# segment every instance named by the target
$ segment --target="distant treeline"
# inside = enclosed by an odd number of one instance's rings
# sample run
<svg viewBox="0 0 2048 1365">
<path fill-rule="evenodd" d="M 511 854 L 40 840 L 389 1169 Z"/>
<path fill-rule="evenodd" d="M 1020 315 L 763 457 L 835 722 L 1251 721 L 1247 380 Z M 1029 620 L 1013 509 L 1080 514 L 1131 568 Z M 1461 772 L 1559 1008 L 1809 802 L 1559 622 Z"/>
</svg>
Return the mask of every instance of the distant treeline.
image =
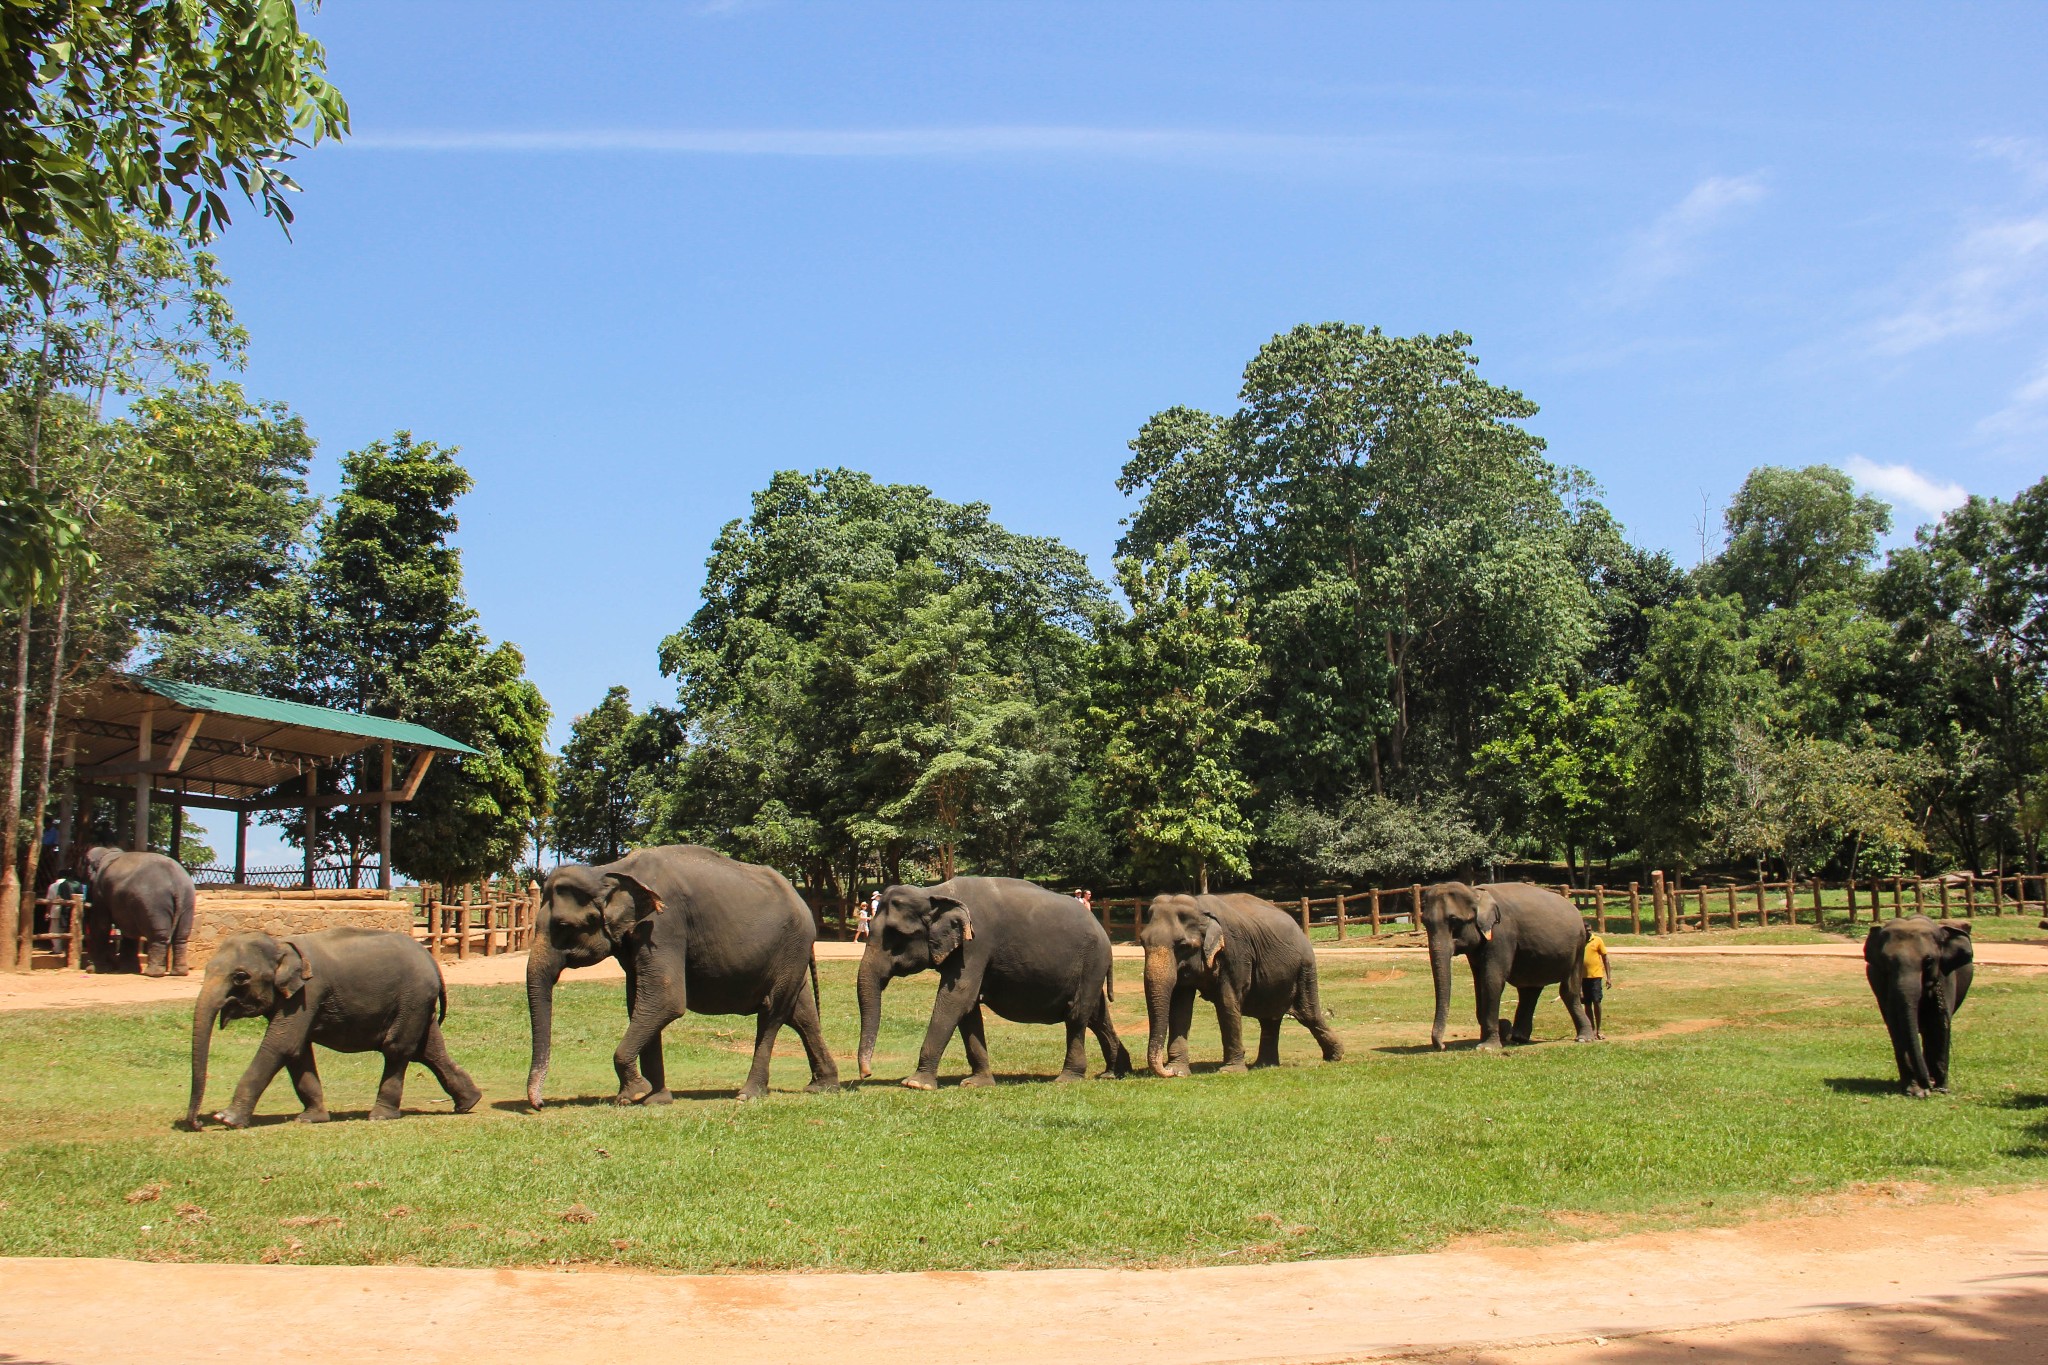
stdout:
<svg viewBox="0 0 2048 1365">
<path fill-rule="evenodd" d="M 1465 335 L 1402 337 L 1329 323 L 1275 336 L 1248 365 L 1235 412 L 1167 408 L 1139 430 L 1117 486 L 1138 498 L 1116 565 L 1121 602 L 1059 541 L 1006 531 L 982 504 L 958 505 L 846 469 L 778 474 L 714 543 L 700 607 L 660 648 L 676 703 L 637 710 L 622 687 L 577 721 L 561 756 L 547 838 L 566 855 L 605 861 L 640 843 L 688 840 L 784 868 L 823 903 L 866 883 L 979 872 L 1089 885 L 1396 883 L 1515 859 L 1626 860 L 1683 870 L 1718 863 L 1800 876 L 2040 866 L 2048 728 L 2048 479 L 2009 502 L 1974 498 L 1880 561 L 1892 513 L 1832 467 L 1754 469 L 1727 508 L 1725 548 L 1690 571 L 1630 543 L 1584 472 L 1547 460 L 1526 397 L 1480 378 Z"/>
</svg>

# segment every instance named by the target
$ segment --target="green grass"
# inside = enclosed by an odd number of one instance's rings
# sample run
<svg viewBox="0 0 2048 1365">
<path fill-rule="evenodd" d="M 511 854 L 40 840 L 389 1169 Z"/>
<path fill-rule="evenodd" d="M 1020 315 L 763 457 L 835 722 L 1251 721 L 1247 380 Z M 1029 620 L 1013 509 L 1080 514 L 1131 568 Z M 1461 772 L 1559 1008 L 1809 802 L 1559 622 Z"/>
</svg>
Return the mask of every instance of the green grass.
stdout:
<svg viewBox="0 0 2048 1365">
<path fill-rule="evenodd" d="M 929 976 L 890 989 L 875 1083 L 834 1097 L 794 1094 L 807 1078 L 792 1038 L 775 1064 L 776 1095 L 746 1106 L 728 1098 L 746 1070 L 751 1021 L 692 1017 L 669 1030 L 670 1083 L 699 1094 L 665 1109 L 614 1109 L 609 1054 L 624 1018 L 617 985 L 564 985 L 549 1109 L 521 1113 L 527 1026 L 519 987 L 456 989 L 451 1000 L 450 1045 L 488 1092 L 483 1109 L 457 1118 L 423 1069 L 412 1071 L 403 1121 L 361 1122 L 376 1083 L 377 1059 L 321 1054 L 334 1123 L 314 1128 L 281 1121 L 298 1108 L 285 1077 L 272 1086 L 250 1131 L 181 1132 L 190 1015 L 172 1007 L 0 1015 L 0 1254 L 482 1265 L 596 1261 L 697 1270 L 753 1268 L 885 1269 L 1221 1263 L 1419 1250 L 1477 1233 L 1532 1238 L 1736 1218 L 1785 1198 L 1881 1179 L 1977 1186 L 2048 1179 L 2048 977 L 1986 968 L 1960 1020 L 1955 1095 L 1917 1103 L 1893 1094 L 1891 1055 L 1856 962 L 1637 959 L 1610 1000 L 1609 1046 L 1552 1042 L 1499 1055 L 1426 1051 L 1430 993 L 1423 962 L 1328 961 L 1323 986 L 1352 1056 L 1328 1067 L 1291 1023 L 1279 1071 L 1055 1086 L 1059 1031 L 991 1022 L 990 1051 L 1009 1083 L 988 1091 L 911 1092 L 889 1083 L 907 1071 L 932 997 Z M 829 1035 L 849 1051 L 855 1030 L 851 963 L 823 970 Z M 210 1097 L 224 1100 L 257 1038 L 247 1022 L 217 1035 Z M 1119 1028 L 1143 1051 L 1136 962 L 1120 963 Z M 1196 1061 L 1217 1059 L 1213 1015 L 1198 1014 Z M 1469 977 L 1460 968 L 1454 1027 L 1471 1038 Z M 1559 1039 L 1567 1021 L 1553 1000 L 1539 1013 L 1538 1038 Z M 956 1044 L 941 1075 L 962 1073 Z"/>
</svg>

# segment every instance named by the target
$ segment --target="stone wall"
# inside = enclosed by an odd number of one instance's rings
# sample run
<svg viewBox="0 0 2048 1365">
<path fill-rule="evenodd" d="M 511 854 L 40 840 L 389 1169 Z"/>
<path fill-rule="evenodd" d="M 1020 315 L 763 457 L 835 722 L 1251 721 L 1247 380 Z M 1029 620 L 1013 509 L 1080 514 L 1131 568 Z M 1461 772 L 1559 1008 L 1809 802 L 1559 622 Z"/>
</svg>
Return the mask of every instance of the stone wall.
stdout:
<svg viewBox="0 0 2048 1365">
<path fill-rule="evenodd" d="M 280 938 L 338 927 L 362 927 L 411 933 L 415 917 L 411 902 L 386 899 L 379 891 L 283 891 L 267 888 L 204 888 L 197 891 L 193 936 L 190 941 L 190 960 L 192 967 L 201 967 L 222 940 L 243 932 L 261 932 Z"/>
</svg>

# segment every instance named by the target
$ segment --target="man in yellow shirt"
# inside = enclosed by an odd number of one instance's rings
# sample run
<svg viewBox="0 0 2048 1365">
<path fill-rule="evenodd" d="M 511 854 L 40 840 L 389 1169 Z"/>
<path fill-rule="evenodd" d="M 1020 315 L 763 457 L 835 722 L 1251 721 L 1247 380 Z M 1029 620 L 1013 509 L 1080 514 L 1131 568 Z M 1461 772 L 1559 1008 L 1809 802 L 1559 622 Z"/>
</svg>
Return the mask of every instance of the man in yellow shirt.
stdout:
<svg viewBox="0 0 2048 1365">
<path fill-rule="evenodd" d="M 1585 951 L 1582 976 L 1582 999 L 1590 1017 L 1595 1039 L 1604 1040 L 1602 1029 L 1604 995 L 1607 984 L 1612 980 L 1611 965 L 1607 948 L 1600 934 L 1591 933 Z"/>
</svg>

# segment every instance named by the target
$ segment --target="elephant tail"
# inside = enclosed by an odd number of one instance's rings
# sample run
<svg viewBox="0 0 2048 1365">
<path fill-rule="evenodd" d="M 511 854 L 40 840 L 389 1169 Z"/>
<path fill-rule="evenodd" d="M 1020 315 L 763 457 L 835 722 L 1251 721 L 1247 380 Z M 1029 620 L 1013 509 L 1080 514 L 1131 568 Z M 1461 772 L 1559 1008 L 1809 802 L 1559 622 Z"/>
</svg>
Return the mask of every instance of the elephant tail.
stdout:
<svg viewBox="0 0 2048 1365">
<path fill-rule="evenodd" d="M 814 948 L 809 967 L 810 980 L 813 992 L 814 1007 L 822 1021 L 822 1004 L 819 983 L 819 974 L 817 961 Z"/>
<path fill-rule="evenodd" d="M 1115 998 L 1114 991 L 1114 964 L 1112 959 L 1111 969 L 1105 975 L 1103 990 L 1105 1003 L 1113 1003 Z"/>
<path fill-rule="evenodd" d="M 446 1015 L 448 994 L 444 976 L 439 961 L 430 958 L 434 963 L 437 979 L 438 1003 L 438 1022 L 445 1022 Z"/>
</svg>

